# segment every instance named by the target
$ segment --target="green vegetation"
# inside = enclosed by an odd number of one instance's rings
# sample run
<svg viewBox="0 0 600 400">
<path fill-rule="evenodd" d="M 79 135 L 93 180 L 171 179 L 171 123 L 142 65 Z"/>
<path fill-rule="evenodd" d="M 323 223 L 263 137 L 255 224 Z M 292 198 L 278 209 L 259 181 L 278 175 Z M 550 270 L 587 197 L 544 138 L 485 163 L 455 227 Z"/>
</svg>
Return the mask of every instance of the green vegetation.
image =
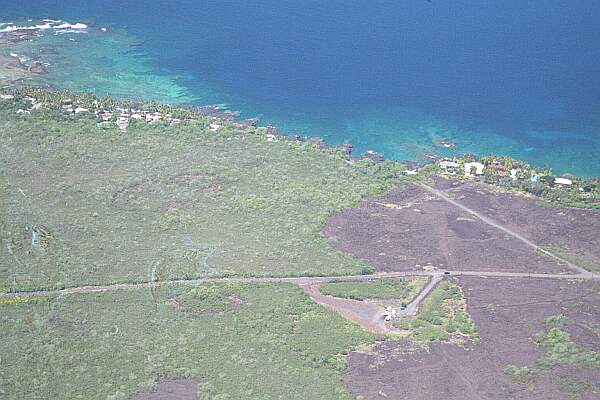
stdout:
<svg viewBox="0 0 600 400">
<path fill-rule="evenodd" d="M 598 395 L 600 394 L 600 384 L 598 383 L 594 384 L 594 383 L 569 377 L 558 377 L 556 381 L 559 385 L 560 389 L 565 395 L 567 400 L 578 400 L 582 399 L 582 396 L 587 392 L 591 394 Z"/>
<path fill-rule="evenodd" d="M 99 109 L 115 109 L 119 105 L 112 100 L 29 89 L 23 93 L 14 91 L 15 100 L 0 100 L 0 209 L 1 216 L 0 290 L 8 291 L 120 282 L 137 282 L 217 276 L 244 276 L 341 275 L 369 273 L 373 270 L 364 262 L 337 251 L 319 231 L 331 214 L 358 205 L 365 196 L 381 194 L 403 180 L 397 176 L 400 166 L 390 162 L 376 164 L 364 161 L 350 165 L 342 151 L 335 149 L 321 149 L 313 143 L 270 139 L 265 128 L 244 127 L 234 122 L 217 120 L 190 109 L 143 104 L 139 107 L 179 116 L 183 121 L 173 127 L 166 122 L 131 121 L 125 134 L 115 125 L 97 125 L 99 117 L 92 112 L 66 113 L 61 110 L 61 103 L 92 108 L 97 100 Z M 33 95 L 41 106 L 33 109 L 24 95 Z M 30 114 L 17 114 L 17 109 L 31 109 Z M 222 126 L 215 132 L 209 125 L 216 122 Z"/>
<path fill-rule="evenodd" d="M 427 281 L 425 277 L 412 278 L 414 279 L 389 278 L 379 279 L 366 282 L 334 282 L 321 285 L 320 290 L 322 294 L 343 298 L 359 300 L 364 300 L 369 298 L 378 299 L 394 299 L 408 304 L 421 290 Z"/>
<path fill-rule="evenodd" d="M 132 393 L 150 390 L 158 376 L 193 378 L 199 382 L 199 394 L 201 399 L 351 399 L 344 386 L 345 356 L 352 349 L 373 343 L 377 336 L 363 330 L 335 313 L 317 305 L 297 286 L 289 284 L 212 284 L 195 288 L 160 285 L 152 293 L 147 289 L 121 291 L 108 293 L 60 296 L 25 302 L 0 303 L 0 352 L 2 359 L 0 397 L 4 399 L 87 399 L 128 398 Z M 177 307 L 171 300 L 175 297 L 187 299 L 189 305 L 197 300 L 203 309 L 208 304 L 218 304 L 233 295 L 240 300 L 235 307 L 224 313 L 212 315 L 199 315 Z"/>
<path fill-rule="evenodd" d="M 543 368 L 551 368 L 562 365 L 569 365 L 600 368 L 600 352 L 585 349 L 580 347 L 572 341 L 569 333 L 565 329 L 567 321 L 565 317 L 559 316 L 552 316 L 545 319 L 546 330 L 537 333 L 533 339 L 536 344 L 544 349 L 546 353 L 544 357 L 538 364 Z"/>
<path fill-rule="evenodd" d="M 537 362 L 535 367 L 525 367 L 508 366 L 505 371 L 517 384 L 529 384 L 535 381 L 540 376 L 552 374 L 557 367 L 586 368 L 600 370 L 600 352 L 586 349 L 573 342 L 567 329 L 568 319 L 562 315 L 549 316 L 544 320 L 546 329 L 539 332 L 533 338 L 534 343 L 544 349 L 545 355 Z M 600 392 L 600 387 L 596 386 L 591 382 L 562 376 L 555 377 L 561 389 L 568 399 L 578 400 L 586 391 Z"/>
<path fill-rule="evenodd" d="M 396 327 L 409 331 L 413 340 L 424 343 L 434 341 L 451 341 L 464 344 L 465 339 L 477 343 L 480 339 L 473 321 L 467 313 L 465 300 L 459 287 L 455 284 L 444 281 L 437 286 L 421 304 L 419 313 L 416 317 L 400 319 Z"/>
<path fill-rule="evenodd" d="M 504 371 L 508 376 L 510 376 L 513 382 L 520 384 L 527 384 L 531 382 L 537 378 L 537 374 L 528 367 L 518 367 L 513 365 L 509 365 Z"/>
<path fill-rule="evenodd" d="M 466 155 L 454 160 L 459 164 L 459 168 L 451 168 L 446 172 L 459 177 L 465 177 L 464 170 L 464 164 L 470 162 L 480 162 L 485 166 L 483 175 L 471 177 L 481 182 L 505 189 L 516 190 L 534 195 L 544 202 L 571 207 L 592 208 L 600 208 L 600 178 L 582 179 L 569 174 L 557 176 L 548 168 L 536 168 L 525 162 L 505 156 L 494 155 L 479 157 L 472 155 Z M 568 179 L 573 183 L 570 185 L 563 185 L 556 183 L 555 179 L 560 177 Z"/>
<path fill-rule="evenodd" d="M 240 298 L 238 293 L 239 285 L 235 284 L 206 283 L 191 289 L 185 287 L 175 288 L 171 289 L 171 302 L 179 309 L 195 315 L 210 314 L 225 312 L 230 312 L 236 309 L 238 305 L 244 301 Z"/>
<path fill-rule="evenodd" d="M 586 256 L 574 253 L 571 251 L 560 246 L 550 245 L 541 246 L 543 249 L 557 256 L 574 264 L 582 267 L 592 272 L 600 272 L 600 263 L 597 261 Z"/>
</svg>

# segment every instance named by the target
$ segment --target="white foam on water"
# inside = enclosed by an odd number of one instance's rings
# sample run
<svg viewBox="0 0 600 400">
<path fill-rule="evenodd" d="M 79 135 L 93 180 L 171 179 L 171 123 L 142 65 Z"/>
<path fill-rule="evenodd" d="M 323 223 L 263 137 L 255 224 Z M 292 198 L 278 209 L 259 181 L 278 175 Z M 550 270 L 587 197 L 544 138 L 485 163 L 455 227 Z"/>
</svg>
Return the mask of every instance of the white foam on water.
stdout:
<svg viewBox="0 0 600 400">
<path fill-rule="evenodd" d="M 57 29 L 59 30 L 55 30 L 54 33 L 55 36 L 61 34 L 72 33 L 76 34 L 85 33 L 85 32 L 81 30 L 71 29 Z"/>
<path fill-rule="evenodd" d="M 67 22 L 61 23 L 63 24 L 53 26 L 54 29 L 73 29 L 77 30 L 86 29 L 89 27 L 85 24 L 81 23 L 71 24 Z"/>
<path fill-rule="evenodd" d="M 21 30 L 39 30 L 58 29 L 56 30 L 68 29 L 80 31 L 88 28 L 88 25 L 79 22 L 74 24 L 70 24 L 70 23 L 59 20 L 43 20 L 44 24 L 39 24 L 31 26 L 16 26 L 11 23 L 4 23 L 0 24 L 0 26 L 5 26 L 4 28 L 0 29 L 0 33 L 4 33 Z"/>
<path fill-rule="evenodd" d="M 4 33 L 9 32 L 16 30 L 17 30 L 17 27 L 13 26 L 8 26 L 2 29 L 0 29 L 0 33 Z"/>
</svg>

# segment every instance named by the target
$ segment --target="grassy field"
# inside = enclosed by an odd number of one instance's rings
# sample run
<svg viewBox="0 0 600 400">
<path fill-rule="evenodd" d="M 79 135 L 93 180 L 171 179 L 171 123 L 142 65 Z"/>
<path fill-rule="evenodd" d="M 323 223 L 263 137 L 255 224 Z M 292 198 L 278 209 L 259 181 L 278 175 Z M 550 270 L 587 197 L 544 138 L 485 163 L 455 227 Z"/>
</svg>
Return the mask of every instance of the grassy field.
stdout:
<svg viewBox="0 0 600 400">
<path fill-rule="evenodd" d="M 66 116 L 57 111 L 34 110 L 31 115 L 19 116 L 14 110 L 22 104 L 5 102 L 0 107 L 0 199 L 2 251 L 0 255 L 0 290 L 6 291 L 94 284 L 218 276 L 348 275 L 370 272 L 371 268 L 366 263 L 336 251 L 320 232 L 321 226 L 331 214 L 356 205 L 367 195 L 380 194 L 402 181 L 395 174 L 399 167 L 391 163 L 375 165 L 360 162 L 350 167 L 339 151 L 317 149 L 315 145 L 286 141 L 268 142 L 263 128 L 247 128 L 243 133 L 226 122 L 218 133 L 210 131 L 208 118 L 173 126 L 132 122 L 125 134 L 115 128 L 98 128 L 92 114 Z"/>
<path fill-rule="evenodd" d="M 463 343 L 470 340 L 476 344 L 480 339 L 473 321 L 466 311 L 465 299 L 459 287 L 452 283 L 444 281 L 437 286 L 421 304 L 419 312 L 417 316 L 403 319 L 398 321 L 397 326 L 410 332 L 410 337 L 417 342 L 424 343 L 434 341 L 451 341 L 459 343 Z"/>
<path fill-rule="evenodd" d="M 421 290 L 427 281 L 426 277 L 417 277 L 409 279 L 403 279 L 387 278 L 366 282 L 334 282 L 321 285 L 320 290 L 322 294 L 343 298 L 347 298 L 356 300 L 373 299 L 393 299 L 403 303 L 409 303 Z"/>
<path fill-rule="evenodd" d="M 27 300 L 1 299 L 0 304 L 0 318 L 3 328 L 0 333 L 0 352 L 2 359 L 0 397 L 4 399 L 89 399 L 126 398 L 136 391 L 149 391 L 157 377 L 188 377 L 198 380 L 200 399 L 350 399 L 344 387 L 345 354 L 353 348 L 372 343 L 377 337 L 338 315 L 317 305 L 297 285 L 269 285 L 215 284 L 193 288 L 161 286 L 155 289 L 134 290 L 100 294 L 74 295 Z M 187 304 L 184 310 L 173 303 L 178 298 Z M 214 315 L 198 315 L 199 310 L 214 311 Z"/>
</svg>

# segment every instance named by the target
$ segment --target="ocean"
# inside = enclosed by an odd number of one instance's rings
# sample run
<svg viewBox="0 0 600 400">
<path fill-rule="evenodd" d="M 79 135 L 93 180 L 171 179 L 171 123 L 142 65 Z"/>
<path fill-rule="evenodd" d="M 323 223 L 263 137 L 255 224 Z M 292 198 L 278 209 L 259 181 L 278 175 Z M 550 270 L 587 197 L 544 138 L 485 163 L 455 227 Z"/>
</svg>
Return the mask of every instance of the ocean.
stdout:
<svg viewBox="0 0 600 400">
<path fill-rule="evenodd" d="M 429 153 L 445 156 L 465 153 L 510 155 L 540 166 L 551 166 L 556 172 L 590 176 L 600 176 L 600 3 L 595 0 L 496 1 L 450 0 L 361 0 L 349 1 L 279 0 L 234 1 L 164 0 L 56 0 L 14 1 L 0 0 L 0 22 L 25 22 L 29 19 L 53 18 L 88 24 L 93 31 L 56 37 L 50 35 L 18 50 L 33 52 L 43 47 L 43 56 L 51 64 L 49 75 L 38 78 L 45 83 L 80 91 L 86 90 L 122 97 L 143 97 L 163 102 L 193 104 L 222 104 L 246 117 L 259 117 L 262 124 L 277 126 L 281 131 L 323 137 L 331 144 L 352 143 L 359 154 L 371 148 L 394 160 L 426 160 Z"/>
</svg>

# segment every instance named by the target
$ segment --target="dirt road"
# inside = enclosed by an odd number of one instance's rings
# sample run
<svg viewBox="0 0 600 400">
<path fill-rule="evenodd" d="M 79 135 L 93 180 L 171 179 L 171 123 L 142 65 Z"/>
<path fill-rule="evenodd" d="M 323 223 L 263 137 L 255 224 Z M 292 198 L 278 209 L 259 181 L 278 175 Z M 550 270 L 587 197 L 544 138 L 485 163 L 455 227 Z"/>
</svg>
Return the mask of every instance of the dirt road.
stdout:
<svg viewBox="0 0 600 400">
<path fill-rule="evenodd" d="M 348 319 L 357 323 L 369 331 L 375 333 L 385 333 L 390 331 L 390 328 L 385 325 L 385 312 L 384 308 L 376 304 L 356 300 L 339 298 L 322 294 L 320 291 L 320 284 L 301 284 L 302 289 L 318 304 L 333 310 Z"/>
</svg>

